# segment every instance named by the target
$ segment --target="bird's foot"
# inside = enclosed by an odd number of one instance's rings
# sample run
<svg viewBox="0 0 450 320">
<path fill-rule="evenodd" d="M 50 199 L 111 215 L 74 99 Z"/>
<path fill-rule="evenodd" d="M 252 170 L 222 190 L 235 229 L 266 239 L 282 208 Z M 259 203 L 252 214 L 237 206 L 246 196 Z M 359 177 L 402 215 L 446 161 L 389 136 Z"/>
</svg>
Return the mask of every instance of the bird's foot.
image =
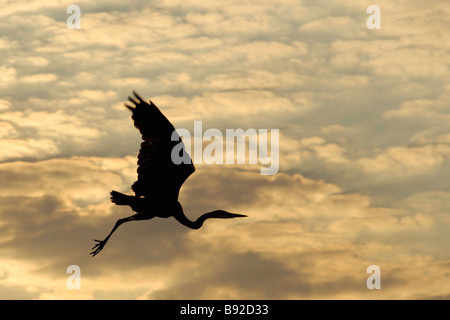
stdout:
<svg viewBox="0 0 450 320">
<path fill-rule="evenodd" d="M 91 249 L 90 255 L 93 257 L 99 253 L 103 248 L 105 245 L 107 241 L 106 239 L 101 241 L 102 240 L 98 240 L 94 239 L 95 242 L 97 242 Z"/>
</svg>

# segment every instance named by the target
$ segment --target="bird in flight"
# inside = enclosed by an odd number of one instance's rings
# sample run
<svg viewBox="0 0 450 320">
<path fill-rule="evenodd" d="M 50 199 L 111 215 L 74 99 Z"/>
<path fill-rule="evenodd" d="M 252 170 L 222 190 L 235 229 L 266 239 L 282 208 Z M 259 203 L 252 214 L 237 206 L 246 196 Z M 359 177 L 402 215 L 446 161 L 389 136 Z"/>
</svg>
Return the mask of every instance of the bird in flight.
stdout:
<svg viewBox="0 0 450 320">
<path fill-rule="evenodd" d="M 155 217 L 165 218 L 172 217 L 185 226 L 192 229 L 199 229 L 207 218 L 227 218 L 248 217 L 245 215 L 233 213 L 222 210 L 217 210 L 203 214 L 195 221 L 189 220 L 185 215 L 181 205 L 178 201 L 179 191 L 183 183 L 195 170 L 192 160 L 185 151 L 183 142 L 170 122 L 152 102 L 147 103 L 133 90 L 134 97 L 127 97 L 131 103 L 125 105 L 132 113 L 132 119 L 136 128 L 140 131 L 143 141 L 138 156 L 138 179 L 132 186 L 135 195 L 126 195 L 116 191 L 111 192 L 111 201 L 117 205 L 127 205 L 136 213 L 126 218 L 118 219 L 112 230 L 104 240 L 94 240 L 96 243 L 89 253 L 93 256 L 97 255 L 104 247 L 111 236 L 117 228 L 125 222 L 151 219 Z M 180 146 L 181 143 L 183 155 L 183 163 L 175 164 L 172 160 L 172 153 L 175 146 Z"/>
</svg>

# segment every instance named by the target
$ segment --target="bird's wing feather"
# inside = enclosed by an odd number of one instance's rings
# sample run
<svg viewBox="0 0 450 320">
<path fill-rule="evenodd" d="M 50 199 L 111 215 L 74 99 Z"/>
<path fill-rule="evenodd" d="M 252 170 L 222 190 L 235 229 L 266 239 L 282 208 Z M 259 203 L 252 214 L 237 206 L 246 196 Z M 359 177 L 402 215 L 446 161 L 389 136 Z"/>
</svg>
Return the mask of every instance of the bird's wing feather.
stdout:
<svg viewBox="0 0 450 320">
<path fill-rule="evenodd" d="M 126 103 L 125 106 L 132 111 L 132 117 L 134 124 L 141 132 L 143 141 L 138 156 L 138 179 L 133 185 L 133 189 L 138 196 L 164 195 L 166 197 L 178 197 L 179 190 L 184 182 L 195 170 L 191 160 L 184 148 L 184 144 L 178 134 L 176 134 L 174 126 L 170 122 L 152 102 L 147 103 L 134 91 L 135 98 L 129 97 L 130 102 L 135 106 Z M 176 146 L 180 147 L 181 143 L 184 160 L 182 164 L 175 164 L 172 160 L 172 150 Z"/>
</svg>

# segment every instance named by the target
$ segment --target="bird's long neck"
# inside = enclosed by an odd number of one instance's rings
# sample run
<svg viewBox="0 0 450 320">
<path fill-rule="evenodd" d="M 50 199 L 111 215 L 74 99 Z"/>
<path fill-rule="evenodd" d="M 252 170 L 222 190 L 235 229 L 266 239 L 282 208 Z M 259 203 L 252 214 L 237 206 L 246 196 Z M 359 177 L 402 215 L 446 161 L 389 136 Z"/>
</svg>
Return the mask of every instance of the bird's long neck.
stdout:
<svg viewBox="0 0 450 320">
<path fill-rule="evenodd" d="M 220 216 L 218 216 L 218 213 L 223 211 L 219 210 L 216 210 L 211 212 L 205 213 L 199 217 L 193 223 L 193 229 L 198 229 L 202 227 L 204 222 L 208 219 L 211 218 L 223 218 Z"/>
<path fill-rule="evenodd" d="M 202 227 L 204 222 L 208 219 L 211 218 L 219 218 L 226 219 L 238 217 L 245 217 L 245 215 L 236 214 L 227 212 L 222 210 L 214 210 L 214 211 L 206 213 L 200 216 L 197 220 L 193 221 L 189 220 L 182 212 L 182 211 L 178 214 L 174 216 L 179 222 L 188 227 L 192 229 L 198 229 Z"/>
<path fill-rule="evenodd" d="M 186 216 L 180 217 L 176 217 L 178 221 L 189 228 L 194 229 L 198 229 L 202 227 L 204 222 L 208 219 L 210 218 L 214 218 L 215 214 L 215 212 L 220 210 L 216 210 L 216 211 L 209 212 L 204 214 L 199 217 L 194 221 L 189 220 Z"/>
</svg>

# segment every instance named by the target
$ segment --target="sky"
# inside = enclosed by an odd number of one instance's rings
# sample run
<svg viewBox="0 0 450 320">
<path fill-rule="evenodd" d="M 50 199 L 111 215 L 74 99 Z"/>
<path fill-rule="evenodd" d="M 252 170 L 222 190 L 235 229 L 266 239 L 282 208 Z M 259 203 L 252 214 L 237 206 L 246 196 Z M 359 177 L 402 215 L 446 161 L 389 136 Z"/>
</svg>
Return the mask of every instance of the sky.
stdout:
<svg viewBox="0 0 450 320">
<path fill-rule="evenodd" d="M 0 27 L 0 299 L 450 299 L 450 206 L 450 75 L 450 8 L 446 0 L 424 1 L 289 0 L 273 1 L 203 1 L 195 0 L 125 1 L 1 0 Z M 108 197 L 111 190 L 131 194 L 131 185 L 136 179 L 136 157 L 141 139 L 123 104 L 133 90 L 155 103 L 177 128 L 193 129 L 194 121 L 202 121 L 203 129 L 278 129 L 279 169 L 275 175 L 260 175 L 260 164 L 196 164 L 197 170 L 184 184 L 179 197 L 187 216 L 194 220 L 204 212 L 220 209 L 248 215 L 246 219 L 208 220 L 200 230 L 187 229 L 172 218 L 130 222 L 119 228 L 99 255 L 93 258 L 89 254 L 94 241 L 107 235 L 117 219 L 132 215 L 131 209 L 112 205 Z M 373 4 L 380 6 L 381 29 L 368 29 L 366 8 Z M 69 29 L 67 7 L 76 4 L 81 10 L 81 29 Z M 68 289 L 68 266 L 79 265 L 81 289 Z M 381 289 L 367 289 L 370 265 L 380 266 Z"/>
</svg>

